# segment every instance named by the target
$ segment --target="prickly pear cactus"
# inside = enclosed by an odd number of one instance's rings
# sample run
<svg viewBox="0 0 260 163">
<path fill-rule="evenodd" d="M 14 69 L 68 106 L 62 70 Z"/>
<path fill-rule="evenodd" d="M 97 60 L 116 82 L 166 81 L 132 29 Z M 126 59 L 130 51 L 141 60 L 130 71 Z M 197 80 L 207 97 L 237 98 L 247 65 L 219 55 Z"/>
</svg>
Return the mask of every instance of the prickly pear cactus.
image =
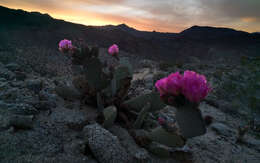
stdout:
<svg viewBox="0 0 260 163">
<path fill-rule="evenodd" d="M 128 106 L 135 111 L 140 112 L 143 107 L 148 103 L 152 104 L 151 105 L 151 107 L 150 111 L 154 111 L 159 110 L 165 107 L 166 106 L 161 100 L 159 94 L 155 92 L 151 92 L 143 95 L 138 96 L 129 100 L 125 101 L 124 104 Z"/>
<path fill-rule="evenodd" d="M 132 66 L 126 58 L 121 58 L 123 59 L 120 59 L 119 63 L 120 61 L 120 65 L 124 66 L 122 67 L 127 67 L 128 71 L 131 76 L 133 75 L 133 67 Z"/>
<path fill-rule="evenodd" d="M 88 47 L 83 47 L 85 48 L 77 49 L 75 48 L 73 52 L 72 59 L 72 64 L 75 65 L 83 65 L 85 61 L 89 54 L 89 50 L 90 51 Z"/>
<path fill-rule="evenodd" d="M 149 103 L 147 103 L 143 108 L 139 114 L 134 124 L 134 128 L 139 129 L 140 129 L 143 123 L 146 116 L 149 112 L 149 111 L 151 108 L 151 104 Z"/>
<path fill-rule="evenodd" d="M 181 147 L 185 145 L 185 142 L 182 136 L 177 133 L 172 133 L 168 132 L 164 129 L 161 127 L 157 127 L 150 132 L 148 136 L 151 140 L 167 146 L 172 147 Z"/>
<path fill-rule="evenodd" d="M 103 112 L 104 117 L 105 121 L 104 119 L 104 124 L 103 124 L 105 128 L 108 128 L 112 126 L 117 116 L 117 108 L 114 106 L 110 106 L 106 108 L 105 108 Z"/>
<path fill-rule="evenodd" d="M 204 121 L 204 120 L 202 117 L 201 112 L 198 108 L 198 105 L 194 105 L 194 104 L 189 103 L 177 108 L 176 114 L 176 118 L 178 125 L 179 125 L 181 134 L 186 138 L 191 138 L 193 137 L 202 135 L 206 133 L 206 127 Z"/>
<path fill-rule="evenodd" d="M 176 117 L 177 122 L 180 128 L 181 133 L 185 138 L 189 138 L 202 135 L 206 133 L 206 128 L 200 111 L 198 107 L 200 102 L 205 98 L 212 89 L 207 81 L 205 76 L 189 70 L 185 70 L 183 75 L 178 72 L 170 74 L 169 76 L 161 79 L 157 81 L 155 85 L 157 89 L 160 93 L 161 98 L 166 104 L 174 106 L 177 108 Z"/>
<path fill-rule="evenodd" d="M 125 59 L 121 60 L 118 56 L 119 48 L 115 45 L 113 45 L 112 49 L 109 50 L 109 55 L 115 58 L 117 63 L 107 64 L 107 61 L 104 61 L 99 58 L 99 49 L 96 47 L 89 48 L 88 46 L 82 45 L 80 41 L 79 47 L 77 47 L 72 45 L 71 41 L 67 40 L 62 40 L 59 45 L 59 48 L 61 52 L 70 54 L 72 58 L 72 67 L 74 72 L 73 83 L 75 87 L 81 92 L 83 98 L 87 103 L 96 104 L 101 112 L 105 106 L 114 105 L 115 101 L 118 105 L 126 97 L 129 89 L 132 77 L 132 67 L 130 63 Z M 101 100 L 102 104 L 103 107 L 101 107 Z M 93 103 L 93 98 L 95 100 Z"/>
<path fill-rule="evenodd" d="M 144 136 L 135 135 L 137 142 L 148 145 L 150 142 L 150 146 L 156 154 L 171 148 L 176 148 L 185 146 L 186 139 L 205 134 L 206 128 L 200 111 L 198 108 L 200 101 L 204 99 L 211 89 L 206 81 L 206 77 L 195 72 L 186 70 L 182 76 L 179 72 L 170 74 L 169 76 L 157 81 L 155 85 L 158 91 L 142 95 L 125 101 L 131 83 L 133 72 L 131 64 L 125 59 L 118 57 L 119 50 L 118 46 L 114 44 L 108 50 L 109 55 L 115 59 L 116 64 L 105 61 L 99 59 L 99 49 L 96 47 L 89 48 L 88 46 L 74 47 L 69 40 L 63 40 L 59 43 L 61 52 L 69 52 L 72 59 L 72 63 L 75 67 L 75 71 L 73 81 L 74 86 L 78 89 L 81 94 L 81 101 L 83 98 L 85 103 L 96 105 L 101 116 L 104 128 L 110 128 L 113 124 L 115 120 L 125 122 L 124 125 L 131 129 L 143 129 L 149 120 L 155 123 L 155 128 L 151 130 L 151 127 L 148 128 Z M 167 105 L 175 106 L 177 110 L 175 114 L 176 122 L 169 124 L 159 120 L 160 128 L 152 113 L 147 116 L 149 112 L 154 112 L 162 109 Z M 101 151 L 100 155 L 104 154 Z"/>
<path fill-rule="evenodd" d="M 87 64 L 84 65 L 84 72 L 87 82 L 88 80 L 88 85 L 98 91 L 99 91 L 107 87 L 110 81 L 109 79 L 103 71 L 103 66 L 101 62 L 98 58 L 92 58 L 90 59 L 89 59 Z"/>
<path fill-rule="evenodd" d="M 107 87 L 104 91 L 105 95 L 109 97 L 113 97 L 117 96 L 120 97 L 124 97 L 127 93 L 130 86 L 131 81 L 132 77 L 131 73 L 130 73 L 128 68 L 120 65 L 121 66 L 116 67 L 114 71 L 113 72 L 113 77 L 110 82 L 110 86 Z"/>
<path fill-rule="evenodd" d="M 86 46 L 85 46 L 81 48 L 75 48 L 73 49 L 72 58 L 72 64 L 75 65 L 79 65 L 83 66 L 83 74 L 74 77 L 73 83 L 76 88 L 81 92 L 90 94 L 94 96 L 96 95 L 96 93 L 103 89 L 107 87 L 109 83 L 109 79 L 105 73 L 103 71 L 104 66 L 102 62 L 99 60 L 98 56 L 98 52 L 99 52 L 97 47 L 93 47 L 91 50 Z"/>
</svg>

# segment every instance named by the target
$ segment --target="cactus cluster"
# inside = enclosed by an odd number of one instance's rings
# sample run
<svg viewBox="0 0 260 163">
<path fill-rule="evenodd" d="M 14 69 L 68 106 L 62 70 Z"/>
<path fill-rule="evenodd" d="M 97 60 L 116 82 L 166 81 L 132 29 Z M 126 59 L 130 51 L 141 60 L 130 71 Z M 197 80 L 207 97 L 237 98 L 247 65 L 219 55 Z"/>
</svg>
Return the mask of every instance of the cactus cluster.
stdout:
<svg viewBox="0 0 260 163">
<path fill-rule="evenodd" d="M 72 45 L 71 41 L 67 40 L 62 40 L 59 45 L 60 52 L 70 54 L 74 68 L 73 85 L 80 91 L 85 103 L 96 105 L 101 115 L 103 125 L 106 129 L 112 126 L 116 119 L 121 119 L 125 121 L 128 127 L 136 130 L 143 129 L 143 127 L 149 117 L 149 112 L 154 112 L 162 109 L 167 105 L 175 106 L 177 110 L 175 118 L 176 120 L 173 124 L 169 124 L 163 119 L 159 117 L 159 119 L 157 127 L 146 131 L 146 139 L 150 140 L 151 143 L 155 143 L 172 148 L 184 147 L 186 139 L 204 134 L 206 131 L 203 119 L 198 106 L 199 102 L 207 95 L 210 89 L 204 76 L 191 71 L 185 71 L 183 76 L 178 72 L 170 75 L 156 82 L 155 86 L 159 92 L 154 91 L 131 99 L 127 99 L 128 90 L 130 86 L 133 73 L 132 67 L 127 60 L 123 60 L 118 56 L 119 50 L 118 46 L 114 44 L 108 50 L 109 55 L 113 58 L 116 64 L 109 64 L 105 61 L 101 61 L 99 57 L 99 50 L 96 46 L 91 48 L 85 45 L 78 47 Z M 148 144 L 147 149 L 153 152 L 152 146 Z"/>
<path fill-rule="evenodd" d="M 109 65 L 105 62 L 102 62 L 99 56 L 99 51 L 98 47 L 91 47 L 91 48 L 86 45 L 82 45 L 82 43 L 80 47 L 73 46 L 70 41 L 66 40 L 62 40 L 59 45 L 59 48 L 61 52 L 69 54 L 72 58 L 72 65 L 77 68 L 73 69 L 74 71 L 73 83 L 75 87 L 81 92 L 83 98 L 88 102 L 96 103 L 96 104 L 100 110 L 109 105 L 113 105 L 116 101 L 118 104 L 120 99 L 121 101 L 126 95 L 128 91 L 132 77 L 132 67 L 128 62 L 120 60 L 117 55 L 119 51 L 116 45 L 111 46 L 109 50 L 111 57 L 114 57 L 117 63 Z"/>
<path fill-rule="evenodd" d="M 185 139 L 190 138 L 202 135 L 206 133 L 206 129 L 204 120 L 200 111 L 198 107 L 199 106 L 199 102 L 205 98 L 211 90 L 210 86 L 207 82 L 206 77 L 195 72 L 187 70 L 182 76 L 179 72 L 170 74 L 169 76 L 161 79 L 157 81 L 155 85 L 160 94 L 161 99 L 167 104 L 176 107 L 177 111 L 176 112 L 176 120 L 180 129 L 181 134 Z"/>
</svg>

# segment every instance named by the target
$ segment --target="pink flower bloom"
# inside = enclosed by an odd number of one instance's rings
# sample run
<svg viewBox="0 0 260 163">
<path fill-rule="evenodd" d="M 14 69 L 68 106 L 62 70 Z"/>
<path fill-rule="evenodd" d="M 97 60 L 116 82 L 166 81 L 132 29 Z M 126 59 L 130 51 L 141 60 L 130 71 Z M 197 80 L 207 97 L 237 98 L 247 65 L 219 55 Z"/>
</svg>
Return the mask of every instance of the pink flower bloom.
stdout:
<svg viewBox="0 0 260 163">
<path fill-rule="evenodd" d="M 178 72 L 170 74 L 168 77 L 163 78 L 159 80 L 155 83 L 155 86 L 160 93 L 160 96 L 163 96 L 167 94 L 169 95 L 173 95 L 175 96 L 179 94 L 181 90 L 181 85 L 182 87 L 181 83 L 182 77 L 179 73 L 180 72 Z"/>
<path fill-rule="evenodd" d="M 180 93 L 182 84 L 181 81 L 182 83 L 182 74 L 181 76 L 179 72 L 175 72 L 177 73 L 173 73 L 168 76 L 167 80 L 166 89 L 169 94 L 172 95 L 176 96 Z"/>
<path fill-rule="evenodd" d="M 59 43 L 59 50 L 62 52 L 66 52 L 72 49 L 73 48 L 72 43 L 70 40 L 64 39 L 65 40 L 61 40 Z"/>
<path fill-rule="evenodd" d="M 187 70 L 187 71 L 184 72 L 184 75 L 182 81 L 182 93 L 189 101 L 198 103 L 199 102 L 207 96 L 211 89 L 208 84 L 205 76 L 203 75 L 197 74 L 196 72 Z"/>
<path fill-rule="evenodd" d="M 119 53 L 119 49 L 117 45 L 115 44 L 113 44 L 113 45 L 109 47 L 108 52 L 110 54 L 113 56 L 118 54 Z"/>
<path fill-rule="evenodd" d="M 168 102 L 169 104 L 176 99 L 174 97 L 180 95 L 178 94 L 182 94 L 187 99 L 191 102 L 193 102 L 197 103 L 204 99 L 208 94 L 211 90 L 204 75 L 201 75 L 193 71 L 188 71 L 188 70 L 184 72 L 184 75 L 182 75 L 178 72 L 170 74 L 168 77 L 163 78 L 159 80 L 155 83 L 155 86 L 159 92 L 162 99 L 164 101 Z"/>
<path fill-rule="evenodd" d="M 163 78 L 159 80 L 155 83 L 155 87 L 156 87 L 160 94 L 160 96 L 163 96 L 167 94 L 167 89 L 166 89 L 168 77 L 164 77 L 166 78 Z"/>
</svg>

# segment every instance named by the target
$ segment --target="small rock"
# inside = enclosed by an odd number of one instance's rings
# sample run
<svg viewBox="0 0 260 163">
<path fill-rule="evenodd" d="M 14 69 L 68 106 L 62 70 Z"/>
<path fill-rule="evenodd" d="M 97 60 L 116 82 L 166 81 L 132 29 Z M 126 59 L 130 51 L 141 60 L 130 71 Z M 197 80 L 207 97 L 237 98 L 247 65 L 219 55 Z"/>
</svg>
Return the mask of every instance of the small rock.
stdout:
<svg viewBox="0 0 260 163">
<path fill-rule="evenodd" d="M 52 94 L 44 90 L 43 90 L 39 92 L 39 99 L 45 101 L 50 101 L 48 100 L 52 101 L 55 101 L 57 97 L 57 95 L 56 94 Z"/>
<path fill-rule="evenodd" d="M 0 91 L 3 91 L 9 89 L 9 85 L 8 82 L 2 82 L 4 83 L 0 83 Z"/>
<path fill-rule="evenodd" d="M 27 104 L 20 103 L 22 104 L 11 104 L 3 102 L 0 101 L 0 107 L 2 111 L 5 111 L 12 114 L 25 115 L 31 115 L 39 113 L 37 112 L 39 111 L 32 106 Z"/>
<path fill-rule="evenodd" d="M 144 77 L 145 84 L 145 88 L 150 89 L 152 89 L 154 85 L 154 75 L 153 74 L 149 74 Z"/>
<path fill-rule="evenodd" d="M 9 126 L 12 126 L 19 129 L 32 129 L 33 127 L 33 116 L 29 116 L 17 115 L 12 115 L 11 117 L 10 115 L 8 122 L 9 120 Z"/>
<path fill-rule="evenodd" d="M 119 140 L 122 145 L 132 157 L 138 161 L 140 161 L 142 162 L 146 160 L 150 157 L 147 151 L 143 148 L 141 148 L 136 144 L 134 139 L 129 134 L 127 130 L 118 126 L 114 126 L 110 128 L 109 127 L 109 131 L 111 131 L 111 133 L 118 137 Z"/>
<path fill-rule="evenodd" d="M 38 110 L 33 107 L 33 106 L 26 104 L 18 104 L 11 109 L 9 110 L 15 114 L 24 115 L 33 115 L 38 113 Z"/>
<path fill-rule="evenodd" d="M 139 65 L 143 67 L 144 68 L 153 68 L 156 64 L 156 62 L 151 60 L 145 59 L 143 61 L 142 59 L 139 63 Z"/>
<path fill-rule="evenodd" d="M 63 85 L 60 85 L 55 88 L 57 95 L 58 95 L 64 99 L 67 100 L 71 100 L 80 99 L 81 95 L 75 88 Z"/>
<path fill-rule="evenodd" d="M 7 68 L 9 70 L 14 72 L 15 71 L 19 70 L 20 68 L 20 66 L 18 64 L 14 63 L 10 63 L 6 65 L 5 64 L 5 68 Z"/>
<path fill-rule="evenodd" d="M 18 71 L 15 71 L 15 78 L 18 80 L 24 81 L 27 77 L 26 73 Z"/>
<path fill-rule="evenodd" d="M 216 131 L 216 133 L 222 135 L 227 136 L 231 136 L 232 134 L 232 130 L 227 126 L 221 123 L 213 123 L 211 126 L 212 130 Z"/>
<path fill-rule="evenodd" d="M 7 80 L 4 78 L 0 77 L 0 82 L 5 82 Z"/>
<path fill-rule="evenodd" d="M 176 113 L 177 109 L 175 107 L 167 105 L 168 106 L 166 106 L 161 110 L 160 111 L 158 115 L 158 117 L 162 117 L 164 119 L 168 122 L 171 123 L 175 123 L 176 121 Z"/>
<path fill-rule="evenodd" d="M 144 68 L 140 70 L 139 71 L 139 72 L 134 74 L 133 77 L 132 81 L 140 80 L 144 80 L 145 76 L 146 76 L 151 73 L 149 72 L 151 71 L 150 68 Z"/>
<path fill-rule="evenodd" d="M 54 93 L 50 93 L 46 91 L 42 91 L 39 93 L 39 97 L 40 101 L 45 101 L 49 103 L 52 103 L 54 105 L 55 102 L 55 105 L 62 104 L 60 105 L 64 105 L 64 99 L 59 96 L 58 95 Z"/>
<path fill-rule="evenodd" d="M 260 118 L 254 118 L 253 122 L 253 126 L 252 127 L 254 131 L 259 132 L 260 132 Z"/>
<path fill-rule="evenodd" d="M 33 127 L 33 116 L 16 115 L 8 114 L 4 114 L 6 115 L 0 115 L 0 128 L 6 129 L 10 128 L 14 128 L 12 127 L 19 129 L 32 129 Z"/>
<path fill-rule="evenodd" d="M 40 101 L 33 106 L 39 110 L 50 110 L 51 108 L 55 108 L 57 106 L 55 102 L 51 101 Z"/>
<path fill-rule="evenodd" d="M 15 129 L 12 125 L 7 131 L 7 132 L 12 134 L 13 133 L 15 132 Z"/>
<path fill-rule="evenodd" d="M 4 129 L 8 128 L 9 124 L 8 120 L 6 115 L 1 115 L 0 113 L 0 129 Z"/>
<path fill-rule="evenodd" d="M 8 88 L 5 86 L 7 88 L 2 88 L 7 90 L 3 91 L 0 92 L 0 97 L 2 100 L 9 101 L 15 101 L 19 96 L 19 89 L 15 88 L 6 89 Z"/>
<path fill-rule="evenodd" d="M 21 88 L 25 87 L 25 83 L 22 81 L 12 81 L 14 82 L 10 82 L 10 86 L 14 87 Z"/>
<path fill-rule="evenodd" d="M 250 147 L 252 147 L 256 149 L 258 151 L 260 151 L 260 140 L 259 140 L 252 138 L 248 138 L 244 139 L 244 140 L 247 146 L 248 145 Z"/>
<path fill-rule="evenodd" d="M 55 107 L 55 111 L 52 112 L 51 117 L 52 120 L 58 123 L 61 123 L 65 124 L 70 128 L 76 130 L 82 130 L 83 127 L 87 124 L 88 124 L 88 120 L 86 115 L 82 114 L 82 112 L 78 110 L 72 110 L 70 109 L 57 107 L 56 109 Z"/>
<path fill-rule="evenodd" d="M 32 80 L 27 80 L 26 83 L 26 87 L 31 90 L 38 94 L 41 90 L 43 86 L 43 84 L 41 80 L 39 79 L 34 79 Z"/>
<path fill-rule="evenodd" d="M 13 80 L 15 78 L 15 74 L 7 69 L 5 68 L 2 69 L 1 67 L 0 72 L 0 76 L 8 80 Z"/>
<path fill-rule="evenodd" d="M 86 146 L 84 142 L 80 140 L 76 140 L 76 141 L 69 142 L 69 143 L 64 145 L 64 150 L 66 153 L 78 155 L 84 154 Z"/>
<path fill-rule="evenodd" d="M 117 163 L 124 163 L 131 162 L 128 154 L 124 148 L 121 145 L 117 137 L 113 135 L 108 131 L 101 127 L 100 125 L 96 124 L 91 124 L 93 125 L 89 125 L 85 126 L 83 132 L 88 141 L 88 145 L 95 157 L 100 162 L 105 163 L 109 163 L 113 162 Z"/>
</svg>

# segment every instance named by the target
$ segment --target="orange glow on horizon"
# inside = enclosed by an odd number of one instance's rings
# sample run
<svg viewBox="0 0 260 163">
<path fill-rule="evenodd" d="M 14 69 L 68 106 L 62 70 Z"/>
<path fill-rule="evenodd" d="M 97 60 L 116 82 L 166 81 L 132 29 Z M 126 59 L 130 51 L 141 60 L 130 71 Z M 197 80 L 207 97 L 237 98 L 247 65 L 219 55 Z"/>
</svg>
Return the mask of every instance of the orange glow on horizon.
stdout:
<svg viewBox="0 0 260 163">
<path fill-rule="evenodd" d="M 37 8 L 35 6 L 25 5 L 4 4 L 0 4 L 12 9 L 21 9 L 30 12 L 34 12 L 34 11 L 42 13 L 46 13 L 53 17 L 53 18 L 60 19 L 70 22 L 79 24 L 96 26 L 113 25 L 126 24 L 138 30 L 145 31 L 169 32 L 180 32 L 184 29 L 180 28 L 176 29 L 177 28 L 167 27 L 162 27 L 161 24 L 157 25 L 153 24 L 152 20 L 139 19 L 133 18 L 128 18 L 119 16 L 102 14 L 98 13 L 91 12 L 85 11 L 75 11 L 71 10 L 67 12 L 65 12 L 61 10 L 57 10 L 53 11 L 51 9 L 39 8 L 35 9 Z"/>
<path fill-rule="evenodd" d="M 125 17 L 118 15 L 100 13 L 92 11 L 88 11 L 76 10 L 72 8 L 54 8 L 53 6 L 47 7 L 42 7 L 27 3 L 25 4 L 18 2 L 14 4 L 7 2 L 0 4 L 1 5 L 14 9 L 22 9 L 30 12 L 35 11 L 43 13 L 47 13 L 53 17 L 53 18 L 60 19 L 71 22 L 79 24 L 96 26 L 111 25 L 116 25 L 124 23 L 138 30 L 147 31 L 167 32 L 171 32 L 175 33 L 180 32 L 191 26 L 184 26 L 173 24 L 167 24 L 159 20 L 137 17 L 139 18 L 133 17 Z M 235 28 L 238 30 L 242 30 L 250 32 L 254 32 L 257 30 L 257 26 L 249 26 L 243 25 L 245 26 L 236 26 Z M 244 18 L 240 21 L 247 23 L 255 21 L 255 18 Z M 235 27 L 230 25 L 226 26 L 220 25 L 221 26 L 231 28 Z M 217 25 L 211 24 L 214 26 L 219 26 Z"/>
<path fill-rule="evenodd" d="M 257 21 L 257 19 L 253 17 L 245 17 L 240 19 L 242 20 L 242 21 L 246 23 L 249 23 Z"/>
</svg>

